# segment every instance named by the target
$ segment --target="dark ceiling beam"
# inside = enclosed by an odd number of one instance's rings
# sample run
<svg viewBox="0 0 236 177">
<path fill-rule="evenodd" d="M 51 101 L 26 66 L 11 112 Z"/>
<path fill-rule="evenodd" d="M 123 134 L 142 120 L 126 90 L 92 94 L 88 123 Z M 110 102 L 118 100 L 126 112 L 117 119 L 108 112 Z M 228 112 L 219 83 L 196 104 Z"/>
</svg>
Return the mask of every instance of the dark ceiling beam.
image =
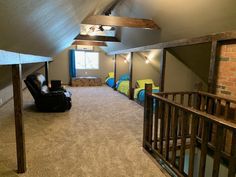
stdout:
<svg viewBox="0 0 236 177">
<path fill-rule="evenodd" d="M 75 41 L 71 44 L 74 45 L 79 45 L 94 46 L 106 46 L 108 45 L 104 42 L 90 41 Z"/>
<path fill-rule="evenodd" d="M 98 41 L 105 42 L 119 42 L 121 41 L 116 38 L 117 37 L 107 36 L 97 36 L 83 35 L 79 34 L 75 39 L 75 40 L 86 41 L 96 41 L 100 42 Z"/>
<path fill-rule="evenodd" d="M 160 29 L 160 28 L 153 20 L 145 19 L 132 18 L 126 17 L 108 16 L 98 15 L 94 15 L 96 16 L 89 16 L 82 21 L 82 24 L 99 25 L 111 26 L 122 27 L 130 27 L 137 28 L 154 29 Z"/>
<path fill-rule="evenodd" d="M 159 49 L 168 48 L 185 46 L 211 42 L 214 40 L 221 42 L 224 41 L 228 41 L 235 40 L 236 38 L 236 31 L 233 31 L 229 32 L 225 32 L 209 35 L 204 36 L 200 37 L 191 38 L 187 39 L 182 39 L 168 42 L 160 43 L 155 44 L 146 46 L 128 49 L 116 51 L 114 51 L 107 54 L 111 55 L 118 54 L 122 54 L 126 53 L 133 52 L 147 51 L 153 49 Z"/>
</svg>

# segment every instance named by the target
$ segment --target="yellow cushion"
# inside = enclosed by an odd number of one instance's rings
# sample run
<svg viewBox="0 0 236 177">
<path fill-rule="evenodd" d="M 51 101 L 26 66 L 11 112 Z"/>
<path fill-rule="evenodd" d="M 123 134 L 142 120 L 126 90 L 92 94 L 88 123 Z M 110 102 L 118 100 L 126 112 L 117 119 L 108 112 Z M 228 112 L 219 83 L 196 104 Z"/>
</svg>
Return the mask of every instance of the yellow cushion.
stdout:
<svg viewBox="0 0 236 177">
<path fill-rule="evenodd" d="M 108 75 L 110 78 L 114 78 L 114 72 L 109 72 Z"/>
<path fill-rule="evenodd" d="M 155 87 L 153 80 L 151 79 L 146 79 L 142 80 L 137 80 L 137 85 L 138 83 L 139 88 L 144 88 L 145 86 L 145 84 L 152 84 L 154 88 L 154 85 Z"/>
</svg>

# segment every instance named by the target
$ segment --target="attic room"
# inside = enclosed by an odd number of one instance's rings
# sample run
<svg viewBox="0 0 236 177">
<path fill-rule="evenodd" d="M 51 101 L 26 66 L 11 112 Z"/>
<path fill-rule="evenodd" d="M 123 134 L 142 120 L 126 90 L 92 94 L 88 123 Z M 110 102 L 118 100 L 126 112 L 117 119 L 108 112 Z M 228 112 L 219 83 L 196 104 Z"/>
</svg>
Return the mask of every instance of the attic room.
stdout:
<svg viewBox="0 0 236 177">
<path fill-rule="evenodd" d="M 95 0 L 91 1 L 73 0 L 39 0 L 13 0 L 0 2 L 0 116 L 0 177 L 54 177 L 58 176 L 71 177 L 75 176 L 84 177 L 163 177 L 167 176 L 194 177 L 235 177 L 236 169 L 236 28 L 235 0 L 215 1 L 214 0 L 190 2 L 186 0 L 175 1 L 145 0 Z"/>
</svg>

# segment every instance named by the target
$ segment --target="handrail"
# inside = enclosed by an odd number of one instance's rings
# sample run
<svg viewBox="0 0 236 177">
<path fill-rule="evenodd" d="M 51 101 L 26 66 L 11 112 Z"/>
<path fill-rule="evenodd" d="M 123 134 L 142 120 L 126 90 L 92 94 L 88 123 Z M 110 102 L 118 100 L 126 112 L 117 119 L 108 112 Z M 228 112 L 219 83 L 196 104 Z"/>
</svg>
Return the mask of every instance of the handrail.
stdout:
<svg viewBox="0 0 236 177">
<path fill-rule="evenodd" d="M 217 177 L 220 175 L 220 167 L 222 164 L 222 160 L 225 162 L 228 169 L 228 174 L 223 174 L 224 176 L 235 177 L 236 171 L 236 122 L 234 121 L 235 109 L 234 100 L 220 97 L 215 95 L 202 92 L 164 92 L 157 94 L 152 94 L 152 84 L 146 84 L 145 89 L 146 91 L 144 109 L 143 146 L 154 158 L 158 158 L 178 176 L 185 177 L 183 176 L 193 177 L 197 171 L 199 177 L 204 177 L 207 169 L 209 171 L 207 164 L 207 156 L 211 156 L 213 161 L 212 176 Z M 189 157 L 189 161 L 184 161 L 187 153 Z M 195 153 L 197 148 L 201 153 Z M 200 158 L 195 158 L 197 154 Z M 196 164 L 199 168 L 196 169 Z"/>
<path fill-rule="evenodd" d="M 236 104 L 236 100 L 232 99 L 222 96 L 215 95 L 213 94 L 200 91 L 196 92 L 202 95 L 211 97 L 217 99 L 219 99 L 234 103 L 235 104 Z"/>
<path fill-rule="evenodd" d="M 217 124 L 221 124 L 227 127 L 228 128 L 232 129 L 236 129 L 236 122 L 234 122 L 229 120 L 221 119 L 216 116 L 208 114 L 204 112 L 196 110 L 196 109 L 183 106 L 177 103 L 174 103 L 174 102 L 160 96 L 158 96 L 154 94 L 149 94 L 147 95 L 155 98 L 156 98 L 165 102 L 176 107 L 180 108 L 185 111 L 191 112 L 197 115 L 198 116 L 203 117 L 212 122 Z"/>
</svg>

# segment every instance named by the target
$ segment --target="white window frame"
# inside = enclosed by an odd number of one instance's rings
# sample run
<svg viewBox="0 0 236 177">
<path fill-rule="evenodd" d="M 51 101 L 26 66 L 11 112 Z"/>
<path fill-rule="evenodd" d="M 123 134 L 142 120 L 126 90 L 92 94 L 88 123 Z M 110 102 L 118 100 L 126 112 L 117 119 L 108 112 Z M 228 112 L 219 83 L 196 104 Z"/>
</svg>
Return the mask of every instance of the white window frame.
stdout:
<svg viewBox="0 0 236 177">
<path fill-rule="evenodd" d="M 84 53 L 85 61 L 85 68 L 79 68 L 78 69 L 77 64 L 75 64 L 76 70 L 99 70 L 100 68 L 100 57 L 99 52 L 91 51 L 77 50 L 74 52 L 83 52 Z M 87 58 L 86 57 L 86 53 L 96 53 L 98 56 L 97 60 L 98 58 L 98 65 L 97 66 L 99 67 L 95 68 L 87 68 L 86 65 Z M 75 61 L 76 63 L 76 59 L 75 57 Z"/>
</svg>

